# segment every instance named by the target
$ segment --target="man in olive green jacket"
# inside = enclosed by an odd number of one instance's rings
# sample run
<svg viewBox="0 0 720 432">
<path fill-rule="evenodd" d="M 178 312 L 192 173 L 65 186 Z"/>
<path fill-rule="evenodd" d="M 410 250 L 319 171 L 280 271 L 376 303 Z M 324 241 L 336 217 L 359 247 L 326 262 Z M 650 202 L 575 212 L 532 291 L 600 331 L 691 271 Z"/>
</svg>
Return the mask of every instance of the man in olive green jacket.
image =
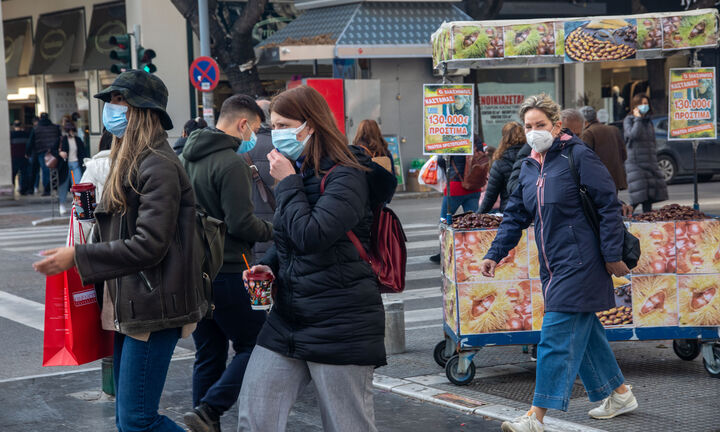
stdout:
<svg viewBox="0 0 720 432">
<path fill-rule="evenodd" d="M 251 169 L 238 152 L 249 151 L 255 144 L 255 134 L 264 118 L 264 114 L 253 99 L 243 94 L 229 97 L 222 105 L 217 127 L 196 130 L 188 137 L 181 158 L 195 191 L 196 200 L 211 216 L 224 221 L 227 226 L 223 266 L 213 282 L 214 311 L 213 318 L 202 320 L 193 334 L 197 350 L 193 374 L 193 410 L 184 415 L 185 423 L 193 431 L 220 430 L 219 417 L 233 405 L 238 396 L 246 367 L 258 333 L 265 320 L 265 312 L 251 310 L 249 297 L 243 285 L 242 272 L 247 269 L 243 255 L 251 262 L 253 243 L 271 240 L 272 225 L 254 215 Z M 226 367 L 229 341 L 236 355 Z"/>
</svg>

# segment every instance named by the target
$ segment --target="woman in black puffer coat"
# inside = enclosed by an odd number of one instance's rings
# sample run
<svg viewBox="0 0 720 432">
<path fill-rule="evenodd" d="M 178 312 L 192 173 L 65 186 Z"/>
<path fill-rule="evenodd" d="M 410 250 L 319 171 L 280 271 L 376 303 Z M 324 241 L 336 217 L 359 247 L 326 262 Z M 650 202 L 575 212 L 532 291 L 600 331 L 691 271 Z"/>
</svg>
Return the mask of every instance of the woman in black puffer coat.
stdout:
<svg viewBox="0 0 720 432">
<path fill-rule="evenodd" d="M 277 95 L 270 106 L 274 150 L 268 155 L 271 175 L 279 182 L 275 189 L 277 208 L 274 219 L 274 245 L 263 258 L 262 265 L 253 267 L 249 272 L 272 271 L 277 288 L 275 303 L 259 336 L 247 368 L 239 401 L 239 431 L 284 431 L 288 415 L 297 395 L 311 381 L 315 384 L 325 431 L 375 431 L 372 395 L 373 368 L 387 364 L 384 346 L 384 311 L 376 277 L 369 264 L 362 260 L 347 233 L 353 231 L 365 248 L 369 248 L 373 206 L 389 201 L 396 186 L 395 177 L 359 151 L 353 152 L 337 127 L 327 104 L 318 92 L 305 85 Z"/>
<path fill-rule="evenodd" d="M 641 94 L 637 94 L 633 97 L 631 112 L 624 120 L 623 125 L 624 136 L 628 150 L 628 157 L 625 163 L 630 201 L 633 208 L 642 203 L 642 212 L 648 212 L 652 210 L 652 203 L 667 200 L 668 196 L 667 186 L 663 176 L 658 167 L 655 133 L 651 117 L 652 112 L 650 108 L 648 96 Z"/>
<path fill-rule="evenodd" d="M 499 195 L 500 197 L 500 211 L 502 212 L 506 206 L 509 195 L 507 189 L 507 185 L 510 178 L 517 155 L 522 146 L 526 141 L 525 133 L 522 126 L 516 122 L 509 122 L 503 126 L 501 142 L 498 148 L 493 155 L 493 163 L 490 171 L 485 194 L 479 209 L 479 213 L 487 213 L 491 211 Z"/>
</svg>

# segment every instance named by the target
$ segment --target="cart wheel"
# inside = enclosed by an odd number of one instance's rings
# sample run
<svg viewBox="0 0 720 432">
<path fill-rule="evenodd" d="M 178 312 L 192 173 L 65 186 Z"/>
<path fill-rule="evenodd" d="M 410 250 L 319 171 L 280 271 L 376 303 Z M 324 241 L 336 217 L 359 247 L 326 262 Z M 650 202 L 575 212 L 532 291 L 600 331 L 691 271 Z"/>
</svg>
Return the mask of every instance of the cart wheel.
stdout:
<svg viewBox="0 0 720 432">
<path fill-rule="evenodd" d="M 468 385 L 474 378 L 476 371 L 474 363 L 470 362 L 468 370 L 462 375 L 458 372 L 459 356 L 455 355 L 450 358 L 445 366 L 446 374 L 447 378 L 454 384 L 460 386 Z"/>
<path fill-rule="evenodd" d="M 697 340 L 691 339 L 683 339 L 681 340 L 673 340 L 673 349 L 676 355 L 681 359 L 687 361 L 691 361 L 695 359 L 700 353 L 701 349 L 700 345 Z"/>
<path fill-rule="evenodd" d="M 707 362 L 703 357 L 703 364 L 706 370 L 710 375 L 711 377 L 720 379 L 720 343 L 715 343 L 712 348 L 715 364 L 714 366 L 707 363 Z"/>
<path fill-rule="evenodd" d="M 436 363 L 440 366 L 444 368 L 450 358 L 445 354 L 446 343 L 445 339 L 436 345 L 433 352 L 433 357 Z"/>
</svg>

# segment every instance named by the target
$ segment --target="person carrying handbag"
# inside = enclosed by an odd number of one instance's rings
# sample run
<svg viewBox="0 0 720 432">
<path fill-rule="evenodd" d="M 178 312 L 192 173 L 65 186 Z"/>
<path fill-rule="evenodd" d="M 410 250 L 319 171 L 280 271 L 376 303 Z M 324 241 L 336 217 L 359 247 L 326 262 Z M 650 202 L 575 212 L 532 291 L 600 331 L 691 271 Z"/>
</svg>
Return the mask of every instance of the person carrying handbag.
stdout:
<svg viewBox="0 0 720 432">
<path fill-rule="evenodd" d="M 115 331 L 113 361 L 116 392 L 116 426 L 120 431 L 149 430 L 164 432 L 185 430 L 167 417 L 158 413 L 158 407 L 173 351 L 180 337 L 189 336 L 198 321 L 205 315 L 208 305 L 202 286 L 200 251 L 195 250 L 196 215 L 194 194 L 186 173 L 167 141 L 167 130 L 172 129 L 172 122 L 166 111 L 168 90 L 159 78 L 143 71 L 133 70 L 118 75 L 113 84 L 95 96 L 105 102 L 103 110 L 103 124 L 114 136 L 110 158 L 110 170 L 101 200 L 94 212 L 96 223 L 92 243 L 43 251 L 44 259 L 33 264 L 35 270 L 47 275 L 57 274 L 75 265 L 84 285 L 93 283 L 102 288 L 97 293 L 103 329 Z"/>
</svg>

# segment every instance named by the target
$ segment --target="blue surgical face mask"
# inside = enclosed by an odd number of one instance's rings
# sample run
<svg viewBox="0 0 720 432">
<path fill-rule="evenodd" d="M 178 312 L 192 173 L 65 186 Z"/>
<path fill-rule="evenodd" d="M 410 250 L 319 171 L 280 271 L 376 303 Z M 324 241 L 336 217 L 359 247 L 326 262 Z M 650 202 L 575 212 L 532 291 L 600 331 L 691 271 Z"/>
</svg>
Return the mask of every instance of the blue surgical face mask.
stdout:
<svg viewBox="0 0 720 432">
<path fill-rule="evenodd" d="M 252 129 L 250 130 L 251 134 L 250 139 L 248 140 L 243 139 L 241 144 L 238 149 L 237 152 L 239 154 L 245 153 L 251 151 L 255 146 L 257 142 L 257 138 L 255 133 Z"/>
<path fill-rule="evenodd" d="M 124 135 L 128 124 L 127 115 L 128 107 L 126 106 L 109 103 L 105 103 L 103 110 L 103 117 L 102 119 L 104 127 L 113 135 L 120 138 Z"/>
<path fill-rule="evenodd" d="M 647 104 L 642 104 L 637 106 L 640 113 L 644 115 L 645 114 L 649 111 L 649 105 Z"/>
<path fill-rule="evenodd" d="M 302 125 L 295 129 L 288 128 L 286 129 L 276 129 L 271 131 L 273 146 L 282 154 L 292 160 L 296 160 L 299 158 L 303 151 L 307 142 L 312 134 L 309 134 L 301 143 L 297 138 L 297 134 L 305 128 L 307 123 L 305 121 Z"/>
</svg>

